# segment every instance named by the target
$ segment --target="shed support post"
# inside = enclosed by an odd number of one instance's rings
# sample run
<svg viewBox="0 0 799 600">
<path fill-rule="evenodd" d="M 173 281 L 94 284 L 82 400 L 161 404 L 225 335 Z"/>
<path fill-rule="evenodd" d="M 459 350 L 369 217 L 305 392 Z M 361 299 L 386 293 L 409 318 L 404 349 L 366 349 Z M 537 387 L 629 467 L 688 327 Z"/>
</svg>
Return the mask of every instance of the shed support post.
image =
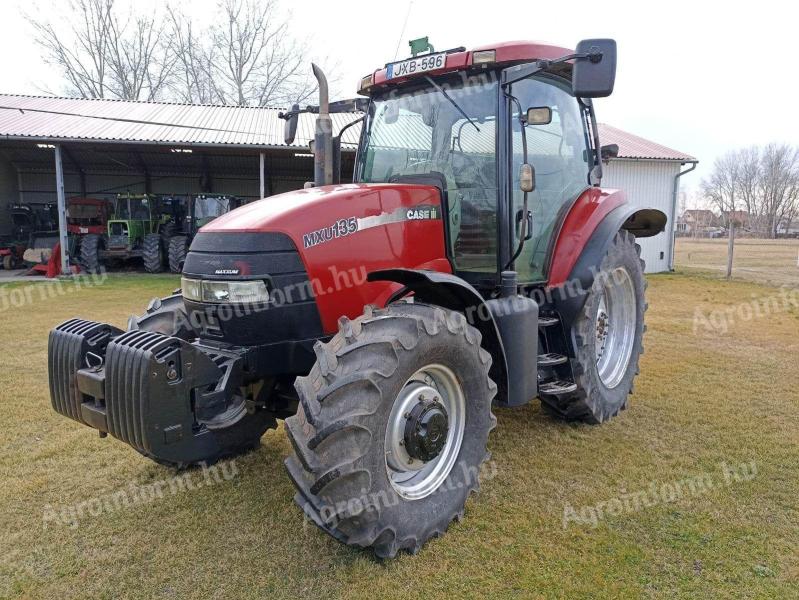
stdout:
<svg viewBox="0 0 799 600">
<path fill-rule="evenodd" d="M 260 169 L 259 167 L 260 189 L 260 197 L 261 199 L 266 197 L 266 182 L 265 169 L 266 157 L 264 152 L 261 152 L 259 156 L 259 161 Z"/>
<path fill-rule="evenodd" d="M 61 275 L 70 275 L 69 264 L 67 234 L 67 225 L 65 193 L 61 145 L 57 144 L 54 151 L 55 159 L 56 183 L 58 218 L 61 265 Z"/>
</svg>

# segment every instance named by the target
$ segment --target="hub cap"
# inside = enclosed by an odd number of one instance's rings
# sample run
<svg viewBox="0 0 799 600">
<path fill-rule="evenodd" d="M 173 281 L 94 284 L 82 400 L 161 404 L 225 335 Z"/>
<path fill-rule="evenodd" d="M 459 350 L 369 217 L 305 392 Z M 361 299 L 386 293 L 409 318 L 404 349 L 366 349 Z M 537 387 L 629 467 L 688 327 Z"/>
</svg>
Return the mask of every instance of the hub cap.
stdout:
<svg viewBox="0 0 799 600">
<path fill-rule="evenodd" d="M 442 365 L 427 365 L 418 371 L 406 382 L 394 403 L 388 420 L 385 438 L 386 468 L 392 487 L 405 499 L 421 499 L 433 493 L 448 477 L 458 456 L 465 428 L 465 398 L 460 384 L 452 371 Z"/>
<path fill-rule="evenodd" d="M 635 339 L 637 320 L 637 307 L 635 289 L 631 278 L 626 269 L 620 267 L 605 276 L 601 290 L 595 325 L 595 347 L 597 371 L 602 383 L 608 388 L 613 388 L 619 385 L 625 374 L 631 357 Z"/>
</svg>

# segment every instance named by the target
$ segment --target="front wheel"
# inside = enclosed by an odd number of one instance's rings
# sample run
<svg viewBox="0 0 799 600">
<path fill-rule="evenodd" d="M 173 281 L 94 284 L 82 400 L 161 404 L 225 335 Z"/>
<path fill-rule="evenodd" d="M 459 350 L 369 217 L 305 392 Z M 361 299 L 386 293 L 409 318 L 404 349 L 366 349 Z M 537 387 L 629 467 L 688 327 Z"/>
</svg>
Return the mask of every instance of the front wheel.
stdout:
<svg viewBox="0 0 799 600">
<path fill-rule="evenodd" d="M 295 500 L 321 529 L 344 543 L 360 547 L 372 547 L 378 557 L 393 557 L 400 549 L 415 552 L 430 538 L 444 533 L 452 520 L 461 516 L 469 493 L 479 488 L 479 469 L 488 456 L 486 446 L 489 433 L 496 423 L 490 405 L 497 388 L 488 375 L 492 357 L 480 346 L 480 333 L 460 314 L 425 304 L 400 302 L 383 309 L 367 308 L 364 315 L 352 321 L 342 317 L 339 331 L 328 344 L 316 344 L 317 362 L 308 376 L 296 379 L 300 402 L 298 413 L 286 420 L 286 428 L 295 453 L 286 460 L 287 469 L 298 491 Z"/>
<path fill-rule="evenodd" d="M 602 262 L 587 299 L 573 326 L 574 357 L 571 362 L 577 390 L 566 394 L 541 394 L 542 405 L 553 415 L 568 420 L 581 420 L 593 423 L 601 423 L 617 415 L 627 404 L 628 396 L 633 390 L 633 381 L 639 371 L 639 358 L 643 351 L 644 315 L 646 308 L 645 293 L 644 262 L 640 258 L 640 247 L 631 233 L 623 230 L 616 234 Z"/>
</svg>

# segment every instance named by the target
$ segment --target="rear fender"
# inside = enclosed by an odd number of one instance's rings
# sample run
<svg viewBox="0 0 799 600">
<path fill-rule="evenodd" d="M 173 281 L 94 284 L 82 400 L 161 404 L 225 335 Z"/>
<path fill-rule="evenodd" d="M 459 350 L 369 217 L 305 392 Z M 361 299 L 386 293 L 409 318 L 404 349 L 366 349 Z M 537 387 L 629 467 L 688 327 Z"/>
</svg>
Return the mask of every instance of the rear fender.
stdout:
<svg viewBox="0 0 799 600">
<path fill-rule="evenodd" d="M 464 280 L 452 274 L 433 271 L 406 269 L 388 269 L 371 272 L 366 278 L 370 281 L 389 281 L 404 285 L 399 294 L 414 292 L 414 297 L 420 301 L 463 313 L 471 325 L 478 329 L 482 336 L 482 345 L 493 357 L 490 375 L 498 387 L 496 402 L 503 405 L 508 395 L 509 383 L 505 351 L 496 322 L 487 304 L 477 290 Z M 397 298 L 397 293 L 391 298 Z"/>
</svg>

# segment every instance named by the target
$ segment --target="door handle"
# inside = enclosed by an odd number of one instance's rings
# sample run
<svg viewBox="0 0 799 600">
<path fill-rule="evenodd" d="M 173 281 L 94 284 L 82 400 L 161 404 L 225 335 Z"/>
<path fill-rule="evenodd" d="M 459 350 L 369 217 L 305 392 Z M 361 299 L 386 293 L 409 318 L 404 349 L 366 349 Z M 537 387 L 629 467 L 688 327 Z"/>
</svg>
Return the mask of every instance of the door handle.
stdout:
<svg viewBox="0 0 799 600">
<path fill-rule="evenodd" d="M 525 231 L 525 236 L 524 240 L 526 241 L 532 239 L 533 218 L 533 214 L 531 210 L 528 210 L 526 215 L 527 221 Z M 522 210 L 518 210 L 516 216 L 516 235 L 518 239 L 520 233 L 522 218 Z"/>
</svg>

